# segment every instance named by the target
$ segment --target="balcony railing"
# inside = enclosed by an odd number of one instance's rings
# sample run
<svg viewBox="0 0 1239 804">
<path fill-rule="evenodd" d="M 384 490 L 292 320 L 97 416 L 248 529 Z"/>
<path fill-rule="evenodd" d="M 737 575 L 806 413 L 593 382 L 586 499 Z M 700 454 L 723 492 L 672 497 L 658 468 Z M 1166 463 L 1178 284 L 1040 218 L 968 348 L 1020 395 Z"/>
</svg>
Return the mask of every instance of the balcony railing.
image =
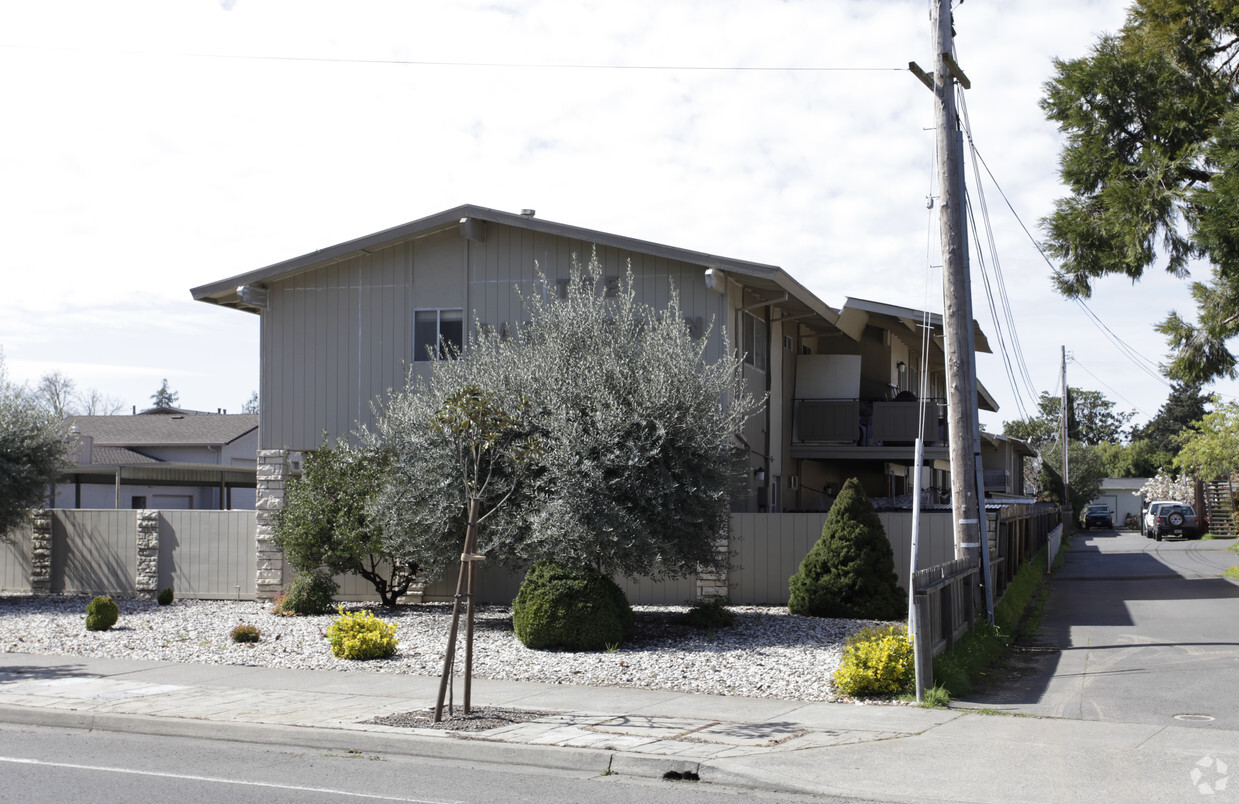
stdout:
<svg viewBox="0 0 1239 804">
<path fill-rule="evenodd" d="M 945 400 L 936 398 L 920 400 L 868 400 L 841 398 L 796 399 L 795 410 L 795 442 L 806 444 L 834 444 L 868 446 L 910 445 L 918 437 L 919 415 L 924 410 L 926 446 L 946 440 Z"/>
</svg>

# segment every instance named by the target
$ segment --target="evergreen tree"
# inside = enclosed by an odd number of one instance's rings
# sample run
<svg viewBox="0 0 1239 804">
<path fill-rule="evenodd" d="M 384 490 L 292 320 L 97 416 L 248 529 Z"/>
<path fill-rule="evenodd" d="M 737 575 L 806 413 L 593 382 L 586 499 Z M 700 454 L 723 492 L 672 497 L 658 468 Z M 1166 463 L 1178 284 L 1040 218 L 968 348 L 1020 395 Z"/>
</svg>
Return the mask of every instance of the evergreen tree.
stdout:
<svg viewBox="0 0 1239 804">
<path fill-rule="evenodd" d="M 1066 135 L 1060 172 L 1072 195 L 1057 201 L 1053 214 L 1043 221 L 1048 251 L 1062 262 L 1056 284 L 1064 295 L 1089 297 L 1095 279 L 1115 273 L 1137 280 L 1161 257 L 1171 275 L 1186 278 L 1192 258 L 1209 262 L 1213 277 L 1192 284 L 1197 324 L 1173 313 L 1159 325 L 1176 354 L 1168 368 L 1171 375 L 1193 383 L 1236 374 L 1236 360 L 1226 344 L 1239 333 L 1239 5 L 1232 0 L 1136 0 L 1120 33 L 1103 35 L 1087 57 L 1055 62 L 1057 76 L 1046 84 L 1041 107 Z"/>
<path fill-rule="evenodd" d="M 851 478 L 844 485 L 829 512 L 821 536 L 803 560 L 798 571 L 790 579 L 789 612 L 811 616 L 859 619 L 896 620 L 906 615 L 907 601 L 905 592 L 898 584 L 892 550 L 880 520 L 856 478 Z"/>
<path fill-rule="evenodd" d="M 169 409 L 175 407 L 179 398 L 179 394 L 170 390 L 167 379 L 164 377 L 160 388 L 150 397 L 153 403 L 155 408 L 164 409 Z"/>
</svg>

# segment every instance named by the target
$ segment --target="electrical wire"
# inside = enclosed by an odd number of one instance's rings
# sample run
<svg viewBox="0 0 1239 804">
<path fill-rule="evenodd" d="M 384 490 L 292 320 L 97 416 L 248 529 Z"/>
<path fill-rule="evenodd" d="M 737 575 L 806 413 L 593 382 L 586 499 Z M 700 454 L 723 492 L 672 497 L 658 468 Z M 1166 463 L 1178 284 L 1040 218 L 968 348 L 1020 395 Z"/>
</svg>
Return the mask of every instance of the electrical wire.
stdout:
<svg viewBox="0 0 1239 804">
<path fill-rule="evenodd" d="M 1166 387 L 1171 387 L 1171 383 L 1161 374 L 1159 366 L 1125 342 L 1079 297 L 1074 296 L 1070 298 L 1085 314 L 1094 325 L 1118 351 L 1144 373 Z M 1042 258 L 1055 276 L 1062 277 L 1062 272 L 1049 258 L 1015 209 L 978 149 L 977 158 L 1019 225 Z"/>
<path fill-rule="evenodd" d="M 1105 382 L 1076 358 L 1073 355 L 1070 359 L 1073 364 L 1081 369 L 1117 397 L 1133 407 L 1140 415 L 1147 415 L 1145 411 L 1138 405 L 1125 397 Z"/>
<path fill-rule="evenodd" d="M 907 67 L 811 66 L 796 67 L 782 66 L 673 65 L 638 64 L 631 65 L 537 62 L 487 62 L 393 59 L 376 59 L 246 54 L 229 54 L 202 52 L 173 52 L 32 46 L 0 43 L 2 49 L 155 57 L 195 58 L 208 59 L 381 65 L 450 67 L 504 69 L 607 70 L 646 71 L 743 72 L 794 72 L 807 73 L 834 72 L 907 72 Z"/>
</svg>

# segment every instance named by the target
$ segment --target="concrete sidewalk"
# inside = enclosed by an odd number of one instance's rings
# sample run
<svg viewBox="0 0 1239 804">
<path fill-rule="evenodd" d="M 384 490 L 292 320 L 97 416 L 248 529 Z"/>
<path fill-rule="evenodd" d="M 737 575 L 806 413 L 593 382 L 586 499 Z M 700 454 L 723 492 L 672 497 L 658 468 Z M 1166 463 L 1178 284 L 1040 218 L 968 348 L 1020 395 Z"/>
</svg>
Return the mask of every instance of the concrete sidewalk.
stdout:
<svg viewBox="0 0 1239 804">
<path fill-rule="evenodd" d="M 437 678 L 362 672 L 351 673 L 0 653 L 0 722 L 189 736 L 443 758 L 662 777 L 668 770 L 697 772 L 703 781 L 891 801 L 1191 801 L 1208 792 L 1214 801 L 1239 800 L 1239 783 L 1226 787 L 1231 766 L 1239 776 L 1239 733 L 1200 726 L 1132 724 L 1003 716 L 899 706 L 864 706 L 480 680 L 474 681 L 473 704 L 554 712 L 534 721 L 473 733 L 367 724 L 368 719 L 432 707 L 437 690 Z"/>
</svg>

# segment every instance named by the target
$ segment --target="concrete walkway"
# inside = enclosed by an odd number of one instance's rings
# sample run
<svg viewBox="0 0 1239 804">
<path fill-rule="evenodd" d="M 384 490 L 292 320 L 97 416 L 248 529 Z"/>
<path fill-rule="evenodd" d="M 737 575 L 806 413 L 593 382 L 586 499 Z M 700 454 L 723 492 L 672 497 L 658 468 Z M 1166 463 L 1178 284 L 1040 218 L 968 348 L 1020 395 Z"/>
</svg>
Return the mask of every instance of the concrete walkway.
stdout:
<svg viewBox="0 0 1239 804">
<path fill-rule="evenodd" d="M 1045 718 L 1025 718 L 899 706 L 866 706 L 475 680 L 473 704 L 553 712 L 534 721 L 474 733 L 375 725 L 366 720 L 432 707 L 438 679 L 400 675 L 56 657 L 0 653 L 0 722 L 174 735 L 561 768 L 586 769 L 659 777 L 668 771 L 695 771 L 703 781 L 891 801 L 997 801 L 1194 800 L 1208 784 L 1214 801 L 1239 800 L 1239 781 L 1229 790 L 1230 766 L 1239 776 L 1239 733 L 1202 726 L 1107 723 Z"/>
</svg>

